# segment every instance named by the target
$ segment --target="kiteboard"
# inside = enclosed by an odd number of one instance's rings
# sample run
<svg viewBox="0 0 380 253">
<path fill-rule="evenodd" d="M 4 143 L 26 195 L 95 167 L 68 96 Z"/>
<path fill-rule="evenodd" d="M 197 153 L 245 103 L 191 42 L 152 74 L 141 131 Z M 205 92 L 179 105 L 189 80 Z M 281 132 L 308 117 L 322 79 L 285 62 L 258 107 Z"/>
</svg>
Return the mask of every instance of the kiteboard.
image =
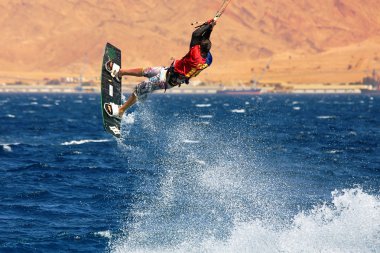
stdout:
<svg viewBox="0 0 380 253">
<path fill-rule="evenodd" d="M 103 121 L 103 126 L 105 131 L 111 134 L 116 137 L 121 138 L 121 131 L 120 127 L 121 123 L 121 119 L 116 117 L 110 117 L 104 109 L 104 103 L 114 103 L 120 106 L 121 102 L 121 88 L 122 84 L 114 78 L 111 75 L 105 68 L 105 64 L 110 60 L 117 64 L 121 67 L 121 50 L 107 42 L 105 49 L 102 65 L 101 78 L 101 106 Z"/>
</svg>

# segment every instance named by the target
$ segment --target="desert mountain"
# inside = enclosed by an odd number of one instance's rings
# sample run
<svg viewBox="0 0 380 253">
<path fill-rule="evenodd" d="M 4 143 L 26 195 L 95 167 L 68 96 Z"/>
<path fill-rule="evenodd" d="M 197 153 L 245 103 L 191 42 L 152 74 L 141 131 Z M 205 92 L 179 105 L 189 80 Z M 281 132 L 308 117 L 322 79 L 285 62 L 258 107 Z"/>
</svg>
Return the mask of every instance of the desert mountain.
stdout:
<svg viewBox="0 0 380 253">
<path fill-rule="evenodd" d="M 82 73 L 89 78 L 98 76 L 105 43 L 110 42 L 123 50 L 123 66 L 131 67 L 169 64 L 171 57 L 180 58 L 186 53 L 193 28 L 190 23 L 196 21 L 204 21 L 213 17 L 222 1 L 218 0 L 143 0 L 139 1 L 125 0 L 0 0 L 0 71 L 2 76 L 34 76 L 38 77 L 49 76 L 78 75 Z M 367 72 L 375 68 L 380 69 L 380 5 L 377 0 L 325 0 L 303 1 L 293 0 L 271 1 L 233 0 L 216 26 L 212 35 L 214 62 L 212 67 L 198 77 L 204 80 L 221 81 L 247 80 L 258 75 L 269 61 L 270 67 L 263 80 L 287 82 L 338 82 L 359 80 Z"/>
</svg>

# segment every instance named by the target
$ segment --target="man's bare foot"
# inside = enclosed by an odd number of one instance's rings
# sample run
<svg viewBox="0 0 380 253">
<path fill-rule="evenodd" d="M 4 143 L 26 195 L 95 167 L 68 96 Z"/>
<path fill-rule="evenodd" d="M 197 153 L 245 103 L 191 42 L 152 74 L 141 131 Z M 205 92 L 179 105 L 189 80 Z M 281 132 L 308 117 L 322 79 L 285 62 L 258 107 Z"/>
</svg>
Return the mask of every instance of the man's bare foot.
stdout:
<svg viewBox="0 0 380 253">
<path fill-rule="evenodd" d="M 121 118 L 123 114 L 123 111 L 122 113 L 120 109 L 119 111 L 119 106 L 113 103 L 105 103 L 104 105 L 104 109 L 106 112 L 110 117 L 114 117 Z"/>
<path fill-rule="evenodd" d="M 111 76 L 115 77 L 115 78 L 119 83 L 121 79 L 120 66 L 119 67 L 116 63 L 116 66 L 114 70 L 114 62 L 111 60 L 110 60 L 106 62 L 105 67 L 107 71 L 111 74 Z"/>
</svg>

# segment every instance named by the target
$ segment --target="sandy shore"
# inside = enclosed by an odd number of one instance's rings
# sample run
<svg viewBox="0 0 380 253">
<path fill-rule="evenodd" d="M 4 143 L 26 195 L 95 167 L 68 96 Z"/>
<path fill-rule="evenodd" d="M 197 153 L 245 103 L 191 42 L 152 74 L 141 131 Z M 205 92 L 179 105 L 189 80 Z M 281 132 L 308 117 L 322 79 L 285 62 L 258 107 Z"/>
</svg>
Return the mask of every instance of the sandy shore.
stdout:
<svg viewBox="0 0 380 253">
<path fill-rule="evenodd" d="M 358 84 L 262 84 L 260 93 L 290 93 L 311 94 L 315 93 L 319 94 L 346 93 L 359 94 L 363 90 L 368 90 L 372 88 L 368 85 Z M 77 84 L 57 85 L 37 85 L 15 84 L 2 84 L 0 87 L 0 93 L 100 93 L 100 84 L 87 86 L 81 86 Z M 232 86 L 225 86 L 221 84 L 195 85 L 189 84 L 191 85 L 183 85 L 179 88 L 175 87 L 165 92 L 169 94 L 214 94 L 225 91 L 226 89 L 234 91 L 238 91 L 243 94 L 248 92 L 251 88 L 249 85 L 243 85 L 243 84 Z M 130 93 L 133 89 L 135 84 L 128 83 L 123 85 L 123 93 Z"/>
</svg>

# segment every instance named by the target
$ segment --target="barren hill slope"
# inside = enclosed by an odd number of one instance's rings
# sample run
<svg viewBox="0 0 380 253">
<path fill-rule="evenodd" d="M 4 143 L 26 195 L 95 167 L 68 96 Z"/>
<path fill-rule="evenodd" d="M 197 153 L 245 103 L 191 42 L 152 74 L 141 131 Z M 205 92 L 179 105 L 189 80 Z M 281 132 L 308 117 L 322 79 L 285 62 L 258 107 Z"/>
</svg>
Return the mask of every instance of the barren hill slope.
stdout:
<svg viewBox="0 0 380 253">
<path fill-rule="evenodd" d="M 148 0 L 137 1 L 127 0 L 61 0 L 0 0 L 0 67 L 2 75 L 26 76 L 41 73 L 46 76 L 51 75 L 69 74 L 76 75 L 83 71 L 86 76 L 98 76 L 104 45 L 108 41 L 123 49 L 123 66 L 167 65 L 170 61 L 170 57 L 181 57 L 186 53 L 193 28 L 190 23 L 194 21 L 203 21 L 213 16 L 221 3 L 219 0 L 164 0 L 160 1 Z M 380 62 L 378 54 L 380 50 L 380 6 L 377 0 L 330 0 L 298 1 L 294 0 L 272 1 L 233 0 L 223 17 L 219 21 L 212 35 L 214 62 L 213 66 L 199 77 L 208 80 L 245 80 L 250 78 L 263 67 L 269 58 L 273 58 L 271 67 L 264 79 L 275 81 L 314 82 L 323 81 L 348 81 L 360 77 L 368 68 L 380 68 Z"/>
</svg>

